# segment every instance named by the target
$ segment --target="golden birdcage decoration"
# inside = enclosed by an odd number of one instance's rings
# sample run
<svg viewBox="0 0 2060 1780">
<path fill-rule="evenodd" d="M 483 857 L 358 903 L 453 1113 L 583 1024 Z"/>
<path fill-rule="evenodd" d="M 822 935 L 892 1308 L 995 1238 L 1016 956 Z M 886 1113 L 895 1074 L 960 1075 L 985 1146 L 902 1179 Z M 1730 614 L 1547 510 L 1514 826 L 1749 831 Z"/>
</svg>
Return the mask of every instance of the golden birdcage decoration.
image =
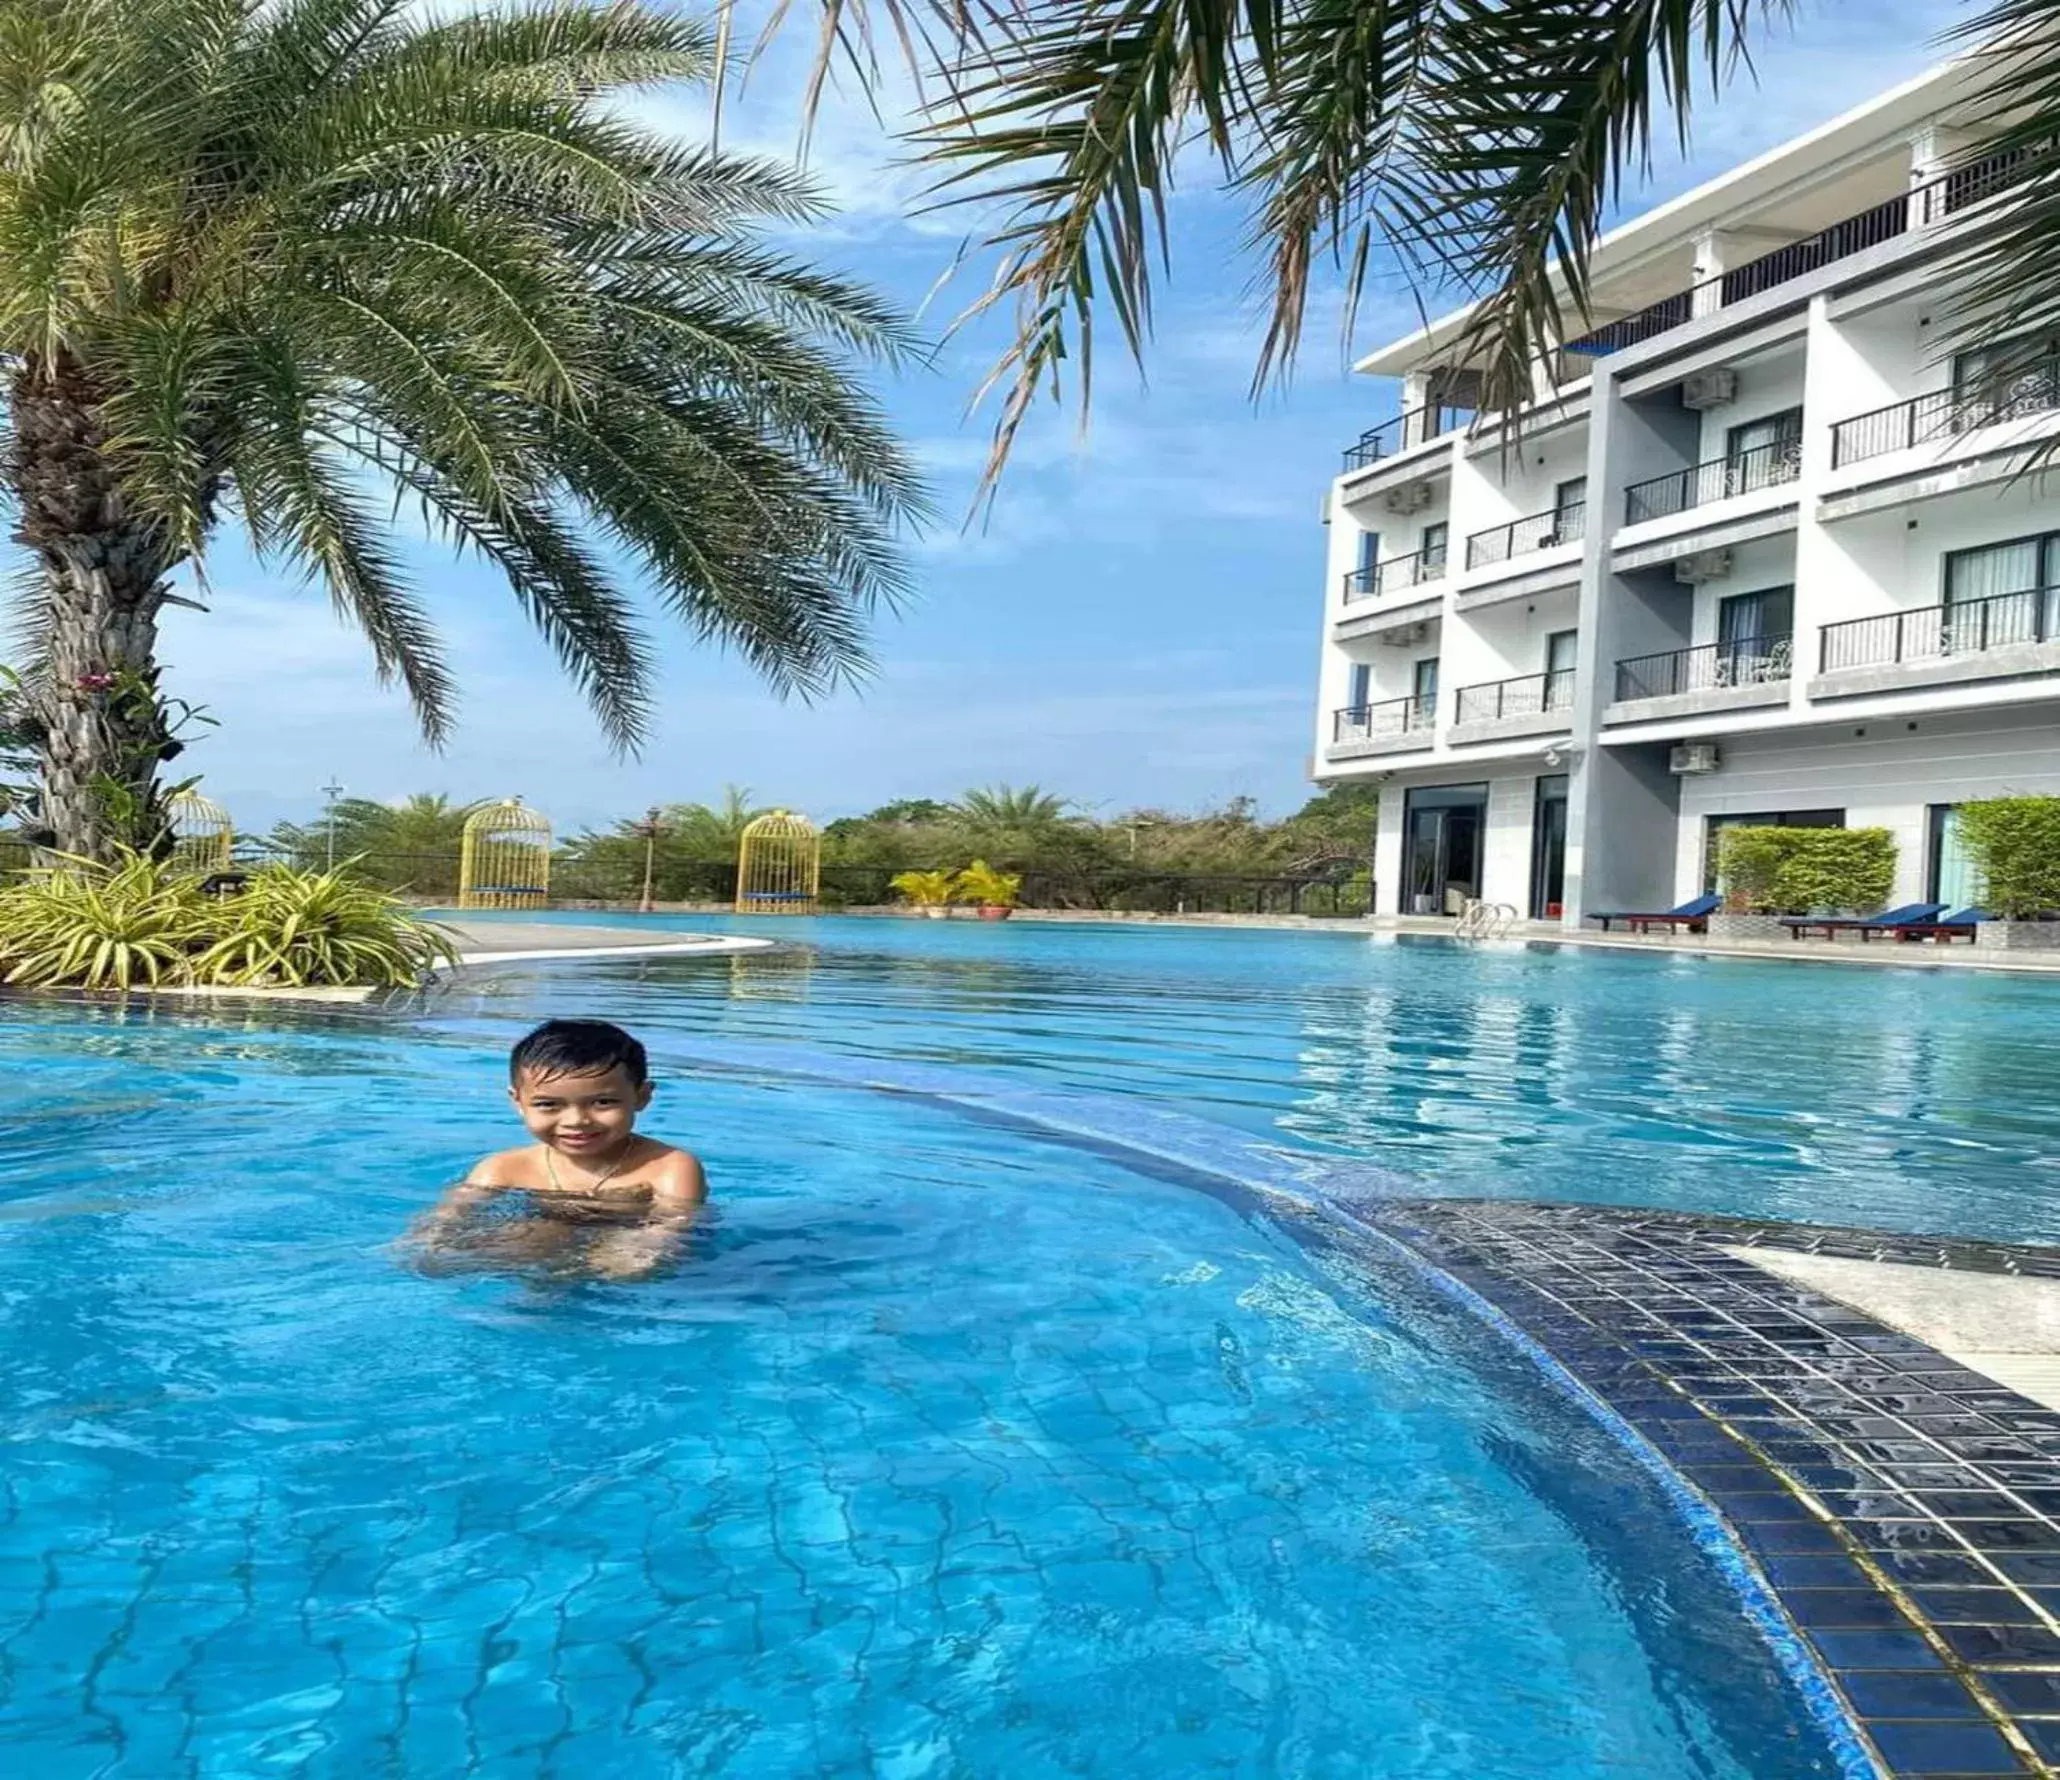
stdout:
<svg viewBox="0 0 2060 1780">
<path fill-rule="evenodd" d="M 752 821 L 743 831 L 740 842 L 735 908 L 738 914 L 810 915 L 817 912 L 820 869 L 820 836 L 805 816 L 777 809 Z"/>
<path fill-rule="evenodd" d="M 175 794 L 165 805 L 164 816 L 170 847 L 169 859 L 174 870 L 205 878 L 230 871 L 234 842 L 234 826 L 228 811 L 212 800 L 188 789 Z"/>
<path fill-rule="evenodd" d="M 466 818 L 462 835 L 458 905 L 460 909 L 540 908 L 548 898 L 553 831 L 547 818 L 515 798 L 483 805 Z"/>
</svg>

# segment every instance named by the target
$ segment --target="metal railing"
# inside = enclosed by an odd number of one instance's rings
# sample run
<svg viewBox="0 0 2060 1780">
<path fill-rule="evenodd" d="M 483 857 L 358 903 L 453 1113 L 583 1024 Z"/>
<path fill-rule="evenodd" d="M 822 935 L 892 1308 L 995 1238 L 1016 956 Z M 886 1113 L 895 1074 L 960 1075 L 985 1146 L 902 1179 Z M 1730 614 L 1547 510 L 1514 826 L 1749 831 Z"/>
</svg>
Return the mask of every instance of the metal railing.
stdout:
<svg viewBox="0 0 2060 1780">
<path fill-rule="evenodd" d="M 1732 640 L 1617 661 L 1615 699 L 1621 701 L 1668 697 L 1686 693 L 1787 681 L 1791 677 L 1793 651 L 1791 635 L 1778 634 Z"/>
<path fill-rule="evenodd" d="M 1844 258 L 1917 229 L 1934 226 L 2019 182 L 2047 157 L 2019 149 L 1972 160 L 1916 188 L 1832 224 L 1814 234 L 1668 296 L 1643 309 L 1564 343 L 1563 352 L 1593 358 L 1616 352 L 1686 324 L 1697 315 L 1742 301 Z"/>
<path fill-rule="evenodd" d="M 1798 436 L 1715 459 L 1627 487 L 1625 524 L 1633 524 L 1678 513 L 1736 495 L 1795 481 L 1799 474 L 1801 441 Z"/>
<path fill-rule="evenodd" d="M 1343 454 L 1343 468 L 1347 473 L 1370 466 L 1385 457 L 1443 435 L 1471 419 L 1475 410 L 1446 403 L 1430 403 L 1405 412 L 1378 427 L 1367 430 Z"/>
<path fill-rule="evenodd" d="M 1832 431 L 1833 468 L 2060 408 L 2060 359 L 2043 359 L 2005 377 L 1934 392 L 1834 423 Z"/>
<path fill-rule="evenodd" d="M 1457 692 L 1456 721 L 1460 724 L 1493 721 L 1503 718 L 1570 712 L 1574 702 L 1575 673 L 1570 668 L 1463 687 Z"/>
<path fill-rule="evenodd" d="M 1448 551 L 1441 545 L 1429 550 L 1420 550 L 1365 566 L 1346 574 L 1343 597 L 1346 604 L 1399 591 L 1438 579 L 1447 572 Z"/>
<path fill-rule="evenodd" d="M 1339 744 L 1422 732 L 1427 738 L 1435 723 L 1435 700 L 1406 696 L 1401 698 L 1369 704 L 1344 707 L 1334 711 L 1333 744 Z"/>
<path fill-rule="evenodd" d="M 1579 540 L 1584 534 L 1585 502 L 1574 502 L 1555 509 L 1522 517 L 1506 524 L 1468 535 L 1466 546 L 1466 566 L 1470 569 L 1506 561 L 1512 558 Z"/>
<path fill-rule="evenodd" d="M 1820 644 L 1820 672 L 1943 658 L 2060 639 L 2060 588 L 2047 587 L 1980 599 L 1917 608 L 1822 627 Z"/>
</svg>

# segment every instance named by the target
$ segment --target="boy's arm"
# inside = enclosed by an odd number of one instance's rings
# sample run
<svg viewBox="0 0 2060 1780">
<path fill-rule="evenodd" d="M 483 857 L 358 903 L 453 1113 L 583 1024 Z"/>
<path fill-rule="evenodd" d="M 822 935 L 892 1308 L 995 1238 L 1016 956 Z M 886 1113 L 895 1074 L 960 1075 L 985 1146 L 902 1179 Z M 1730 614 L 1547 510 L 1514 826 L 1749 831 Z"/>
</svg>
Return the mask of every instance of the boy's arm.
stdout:
<svg viewBox="0 0 2060 1780">
<path fill-rule="evenodd" d="M 651 1274 L 682 1245 L 707 1195 L 705 1174 L 697 1158 L 686 1152 L 675 1152 L 666 1158 L 654 1183 L 650 1213 L 642 1227 L 611 1232 L 596 1243 L 590 1254 L 596 1269 L 611 1279 L 635 1279 Z"/>
<path fill-rule="evenodd" d="M 433 1209 L 416 1223 L 413 1235 L 417 1240 L 434 1240 L 462 1222 L 477 1207 L 488 1200 L 504 1185 L 499 1177 L 506 1154 L 500 1153 L 482 1158 L 471 1167 L 464 1181 L 448 1190 Z"/>
</svg>

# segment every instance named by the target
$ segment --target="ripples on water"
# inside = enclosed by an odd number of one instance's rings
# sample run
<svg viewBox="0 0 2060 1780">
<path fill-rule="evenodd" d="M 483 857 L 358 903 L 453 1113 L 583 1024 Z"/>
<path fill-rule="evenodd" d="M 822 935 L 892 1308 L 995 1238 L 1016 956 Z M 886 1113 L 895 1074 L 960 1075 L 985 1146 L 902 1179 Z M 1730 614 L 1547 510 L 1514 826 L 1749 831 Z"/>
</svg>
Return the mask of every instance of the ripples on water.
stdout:
<svg viewBox="0 0 2060 1780">
<path fill-rule="evenodd" d="M 718 1208 L 686 1266 L 640 1288 L 425 1279 L 394 1263 L 389 1242 L 474 1153 L 506 1140 L 498 1046 L 332 1018 L 292 1027 L 43 1007 L 0 1029 L 21 1134 L 0 1165 L 0 1404 L 0 1705 L 12 1770 L 44 1776 L 440 1775 L 1004 1780 L 1145 1775 L 1374 1780 L 1804 1780 L 1832 1769 L 1770 1659 L 1642 1472 L 1476 1328 L 1385 1271 L 1186 1186 L 898 1097 L 728 1077 L 668 1081 L 653 1128 L 689 1137 L 707 1154 Z M 666 1001 L 765 1029 L 757 1003 L 675 995 L 687 977 L 610 975 L 583 1002 L 653 1024 Z M 512 1027 L 540 1009 L 497 999 Z"/>
<path fill-rule="evenodd" d="M 1326 934 L 855 920 L 751 924 L 699 918 L 665 924 L 795 936 L 801 943 L 776 955 L 507 970 L 476 1004 L 580 1010 L 602 1003 L 653 1037 L 798 1041 L 861 1056 L 968 1064 L 1051 1085 L 1163 1099 L 1203 1116 L 1378 1160 L 1437 1192 L 1609 1202 L 2060 1242 L 2060 1105 L 2051 1064 L 2060 1030 L 2060 981 L 2004 974 L 1733 961 Z"/>
</svg>

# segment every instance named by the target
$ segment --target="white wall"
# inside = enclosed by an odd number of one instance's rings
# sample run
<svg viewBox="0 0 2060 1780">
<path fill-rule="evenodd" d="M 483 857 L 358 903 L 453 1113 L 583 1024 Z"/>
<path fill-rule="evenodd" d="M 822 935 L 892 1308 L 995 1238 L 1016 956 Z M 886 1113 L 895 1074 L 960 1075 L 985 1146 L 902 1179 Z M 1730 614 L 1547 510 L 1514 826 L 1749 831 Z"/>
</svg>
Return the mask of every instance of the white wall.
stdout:
<svg viewBox="0 0 2060 1780">
<path fill-rule="evenodd" d="M 1698 647 L 1718 641 L 1719 613 L 1723 599 L 1791 584 L 1795 581 L 1796 541 L 1793 533 L 1779 537 L 1755 540 L 1732 548 L 1733 567 L 1731 573 L 1720 580 L 1698 584 L 1692 589 L 1691 644 Z"/>
<path fill-rule="evenodd" d="M 1546 639 L 1550 633 L 1577 628 L 1578 589 L 1569 587 L 1523 601 L 1512 601 L 1453 616 L 1446 622 L 1446 653 L 1442 672 L 1449 684 L 1456 687 L 1544 672 Z"/>
<path fill-rule="evenodd" d="M 1731 736 L 1721 743 L 1723 765 L 1717 773 L 1682 778 L 1675 890 L 1680 900 L 1701 892 L 1704 819 L 1709 816 L 1843 807 L 1848 827 L 1887 827 L 1897 835 L 1898 867 L 1893 902 L 1916 900 L 1924 889 L 1927 806 L 2022 792 L 2060 794 L 2060 707 L 2044 705 L 1943 718 L 1892 719 L 1789 734 Z"/>
<path fill-rule="evenodd" d="M 1535 811 L 1536 774 L 1492 778 L 1489 782 L 1487 834 L 1483 866 L 1483 898 L 1488 901 L 1514 905 L 1521 919 L 1529 916 L 1531 843 Z"/>
<path fill-rule="evenodd" d="M 1463 531 L 1470 533 L 1552 509 L 1558 485 L 1586 474 L 1588 447 L 1586 426 L 1565 426 L 1544 437 L 1523 440 L 1505 456 L 1499 446 L 1491 445 L 1474 458 L 1466 459 L 1468 482 Z M 1462 505 L 1455 498 L 1455 511 Z"/>
<path fill-rule="evenodd" d="M 1732 402 L 1703 412 L 1697 462 L 1707 462 L 1724 457 L 1729 430 L 1801 405 L 1804 399 L 1804 356 L 1800 350 L 1786 349 L 1762 359 L 1743 361 L 1730 366 L 1737 374 L 1737 394 Z"/>
</svg>

